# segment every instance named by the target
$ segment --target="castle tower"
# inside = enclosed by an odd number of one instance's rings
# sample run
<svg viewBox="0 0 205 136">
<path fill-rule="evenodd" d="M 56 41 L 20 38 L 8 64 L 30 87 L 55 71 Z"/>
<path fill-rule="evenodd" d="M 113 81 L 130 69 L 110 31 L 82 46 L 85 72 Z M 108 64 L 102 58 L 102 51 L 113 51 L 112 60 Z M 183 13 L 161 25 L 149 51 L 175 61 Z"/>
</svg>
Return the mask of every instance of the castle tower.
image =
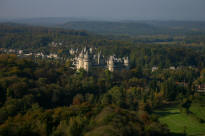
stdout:
<svg viewBox="0 0 205 136">
<path fill-rule="evenodd" d="M 110 56 L 110 57 L 107 63 L 108 67 L 108 70 L 112 72 L 114 72 L 114 63 L 113 56 Z"/>
<path fill-rule="evenodd" d="M 101 52 L 102 51 L 98 52 L 97 59 L 97 64 L 100 65 L 101 61 Z"/>
<path fill-rule="evenodd" d="M 84 62 L 83 58 L 84 58 L 83 52 L 82 52 L 79 54 L 77 66 L 78 71 L 79 69 L 84 68 Z"/>
<path fill-rule="evenodd" d="M 91 48 L 89 48 L 89 52 L 92 54 L 93 53 L 93 49 Z"/>
<path fill-rule="evenodd" d="M 86 53 L 87 51 L 87 47 L 84 47 L 83 52 Z"/>
<path fill-rule="evenodd" d="M 124 65 L 127 70 L 129 69 L 129 59 L 130 58 L 126 57 L 124 59 Z"/>
<path fill-rule="evenodd" d="M 89 56 L 87 51 L 86 54 L 84 56 L 84 67 L 83 67 L 85 71 L 89 72 L 90 70 L 90 61 Z"/>
</svg>

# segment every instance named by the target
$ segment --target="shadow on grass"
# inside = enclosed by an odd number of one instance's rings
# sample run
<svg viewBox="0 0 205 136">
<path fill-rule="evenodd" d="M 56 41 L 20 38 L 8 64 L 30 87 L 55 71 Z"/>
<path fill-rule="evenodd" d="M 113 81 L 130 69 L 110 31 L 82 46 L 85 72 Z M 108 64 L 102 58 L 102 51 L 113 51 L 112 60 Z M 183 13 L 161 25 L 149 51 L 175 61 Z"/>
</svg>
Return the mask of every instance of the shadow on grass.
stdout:
<svg viewBox="0 0 205 136">
<path fill-rule="evenodd" d="M 187 136 L 185 134 L 179 133 L 172 133 L 174 132 L 170 133 L 170 136 Z"/>
<path fill-rule="evenodd" d="M 195 114 L 193 112 L 189 112 L 187 115 L 191 117 L 193 119 L 194 119 L 200 123 L 204 124 L 205 122 L 205 120 L 199 117 Z"/>
<path fill-rule="evenodd" d="M 176 112 L 162 111 L 158 111 L 154 113 L 157 114 L 160 116 L 164 116 L 171 115 L 180 114 L 180 112 Z"/>
</svg>

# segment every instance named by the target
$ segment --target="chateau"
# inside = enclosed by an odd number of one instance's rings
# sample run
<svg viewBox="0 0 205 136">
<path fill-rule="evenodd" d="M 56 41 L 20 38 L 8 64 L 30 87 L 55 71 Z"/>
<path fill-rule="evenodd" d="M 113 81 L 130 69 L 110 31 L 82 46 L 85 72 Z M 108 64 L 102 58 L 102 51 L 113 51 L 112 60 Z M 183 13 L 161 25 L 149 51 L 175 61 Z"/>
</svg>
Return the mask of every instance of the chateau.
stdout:
<svg viewBox="0 0 205 136">
<path fill-rule="evenodd" d="M 82 69 L 83 69 L 88 72 L 92 70 L 92 68 L 98 67 L 105 68 L 112 72 L 116 71 L 114 70 L 127 69 L 128 71 L 129 67 L 129 59 L 128 57 L 118 58 L 114 55 L 107 57 L 103 56 L 101 52 L 102 51 L 98 51 L 95 49 L 91 48 L 87 49 L 86 47 L 80 51 L 80 53 L 78 49 L 75 50 L 71 49 L 69 51 L 71 55 L 75 55 L 75 56 L 72 61 L 73 61 L 73 64 L 77 70 Z"/>
</svg>

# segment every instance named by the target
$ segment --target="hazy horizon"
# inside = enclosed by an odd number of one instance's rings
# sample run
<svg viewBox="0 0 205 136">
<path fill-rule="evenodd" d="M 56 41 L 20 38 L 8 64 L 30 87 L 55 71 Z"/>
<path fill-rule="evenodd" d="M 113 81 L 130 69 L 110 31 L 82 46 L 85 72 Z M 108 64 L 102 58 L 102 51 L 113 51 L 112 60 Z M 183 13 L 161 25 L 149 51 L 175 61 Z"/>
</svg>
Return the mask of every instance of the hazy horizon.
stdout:
<svg viewBox="0 0 205 136">
<path fill-rule="evenodd" d="M 18 19 L 41 18 L 60 18 L 58 17 L 67 18 L 81 18 L 90 19 L 113 20 L 178 20 L 205 21 L 205 16 L 202 14 L 205 13 L 205 0 L 199 0 L 195 1 L 191 0 L 174 0 L 170 1 L 166 0 L 158 0 L 154 1 L 144 0 L 125 0 L 127 1 L 119 0 L 106 0 L 102 1 L 92 0 L 57 0 L 59 1 L 51 0 L 34 0 L 36 1 L 28 0 L 20 0 L 16 1 L 8 0 L 0 0 L 0 19 Z"/>
</svg>

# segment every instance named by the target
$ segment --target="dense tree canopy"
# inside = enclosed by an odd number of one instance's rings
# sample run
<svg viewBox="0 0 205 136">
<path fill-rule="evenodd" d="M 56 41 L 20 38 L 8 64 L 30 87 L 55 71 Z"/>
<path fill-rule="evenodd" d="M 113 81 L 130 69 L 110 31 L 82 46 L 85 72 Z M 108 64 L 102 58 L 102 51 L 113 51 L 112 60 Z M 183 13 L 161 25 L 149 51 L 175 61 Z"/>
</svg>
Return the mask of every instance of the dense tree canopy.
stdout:
<svg viewBox="0 0 205 136">
<path fill-rule="evenodd" d="M 74 136 L 102 136 L 106 135 L 111 136 L 125 136 L 144 135 L 148 136 L 155 135 L 169 135 L 169 130 L 167 126 L 159 122 L 158 118 L 155 114 L 153 110 L 171 103 L 177 103 L 188 112 L 193 99 L 197 99 L 202 103 L 204 102 L 203 98 L 198 97 L 197 87 L 205 83 L 205 49 L 202 45 L 198 46 L 186 46 L 182 44 L 164 45 L 159 45 L 142 42 L 146 39 L 137 37 L 120 40 L 115 37 L 108 38 L 105 36 L 94 35 L 83 31 L 79 31 L 59 29 L 0 24 L 0 47 L 8 49 L 25 49 L 25 51 L 43 51 L 48 53 L 55 51 L 61 56 L 65 55 L 68 59 L 66 61 L 45 59 L 19 56 L 7 53 L 1 53 L 0 58 L 0 135 L 19 136 L 29 135 L 34 136 L 65 136 L 69 135 Z M 90 72 L 82 70 L 77 71 L 71 68 L 70 54 L 67 49 L 81 47 L 86 44 L 90 47 L 95 47 L 100 50 L 107 56 L 113 54 L 119 57 L 129 56 L 131 65 L 129 70 L 118 70 L 111 72 L 103 68 L 97 68 Z M 62 41 L 64 45 L 57 47 L 51 47 L 49 44 L 53 41 Z M 158 70 L 152 71 L 152 66 L 157 66 Z M 176 67 L 175 69 L 169 69 L 170 65 Z"/>
</svg>

